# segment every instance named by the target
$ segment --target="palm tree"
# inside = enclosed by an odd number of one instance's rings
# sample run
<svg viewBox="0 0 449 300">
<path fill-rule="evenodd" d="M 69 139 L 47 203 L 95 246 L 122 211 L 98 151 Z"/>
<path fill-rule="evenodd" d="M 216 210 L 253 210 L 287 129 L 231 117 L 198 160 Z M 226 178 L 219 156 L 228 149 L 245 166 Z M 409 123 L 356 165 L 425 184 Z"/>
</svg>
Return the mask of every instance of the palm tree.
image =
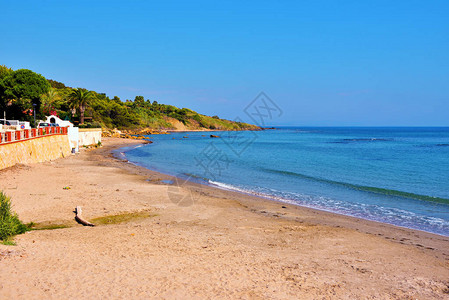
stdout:
<svg viewBox="0 0 449 300">
<path fill-rule="evenodd" d="M 41 97 L 41 105 L 50 109 L 53 109 L 59 107 L 61 103 L 60 104 L 61 97 L 57 90 L 54 88 L 50 88 L 50 90 L 45 94 Z"/>
<path fill-rule="evenodd" d="M 80 112 L 80 124 L 84 124 L 84 113 L 86 108 L 90 103 L 91 99 L 92 101 L 93 96 L 92 92 L 82 88 L 77 88 L 72 90 L 68 97 L 69 99 L 69 105 L 72 109 L 72 114 L 74 114 L 75 110 L 78 108 Z"/>
</svg>

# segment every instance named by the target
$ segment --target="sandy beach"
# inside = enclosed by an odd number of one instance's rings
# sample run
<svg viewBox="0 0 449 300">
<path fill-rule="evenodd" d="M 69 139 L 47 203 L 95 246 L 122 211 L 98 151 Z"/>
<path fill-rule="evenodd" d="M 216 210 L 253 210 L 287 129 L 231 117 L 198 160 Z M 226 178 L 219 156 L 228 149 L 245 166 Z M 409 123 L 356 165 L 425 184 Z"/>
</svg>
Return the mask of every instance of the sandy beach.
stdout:
<svg viewBox="0 0 449 300">
<path fill-rule="evenodd" d="M 111 154 L 112 149 L 142 142 L 133 140 L 106 138 L 101 149 L 84 150 L 79 154 L 47 163 L 17 166 L 0 171 L 0 188 L 12 198 L 14 208 L 23 222 L 35 222 L 38 227 L 63 226 L 68 228 L 32 231 L 14 238 L 18 246 L 0 245 L 0 299 L 58 299 L 75 298 L 96 299 L 343 299 L 449 299 L 449 238 L 432 234 L 286 204 L 190 183 L 179 186 L 168 183 L 170 176 L 151 171 L 114 158 Z M 84 217 L 95 223 L 95 218 L 121 214 L 124 222 L 87 227 L 77 224 L 74 220 L 74 208 L 82 205 Z"/>
</svg>

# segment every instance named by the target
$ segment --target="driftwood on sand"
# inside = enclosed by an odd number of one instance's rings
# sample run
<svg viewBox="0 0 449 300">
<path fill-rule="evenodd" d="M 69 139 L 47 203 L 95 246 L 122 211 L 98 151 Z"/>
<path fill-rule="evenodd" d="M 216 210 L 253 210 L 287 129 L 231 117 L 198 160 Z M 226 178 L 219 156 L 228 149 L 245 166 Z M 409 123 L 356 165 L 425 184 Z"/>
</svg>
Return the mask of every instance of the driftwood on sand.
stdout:
<svg viewBox="0 0 449 300">
<path fill-rule="evenodd" d="M 75 210 L 76 216 L 75 215 L 75 220 L 79 223 L 85 226 L 95 226 L 95 225 L 89 222 L 82 217 L 82 211 L 81 206 L 77 206 Z"/>
</svg>

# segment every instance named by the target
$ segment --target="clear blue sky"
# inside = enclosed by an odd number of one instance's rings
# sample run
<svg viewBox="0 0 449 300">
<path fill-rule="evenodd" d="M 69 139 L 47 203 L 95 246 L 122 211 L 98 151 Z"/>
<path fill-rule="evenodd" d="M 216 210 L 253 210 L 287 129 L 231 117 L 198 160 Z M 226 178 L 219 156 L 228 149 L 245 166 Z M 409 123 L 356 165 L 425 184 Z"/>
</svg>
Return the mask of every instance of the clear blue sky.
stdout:
<svg viewBox="0 0 449 300">
<path fill-rule="evenodd" d="M 16 69 L 27 68 L 73 87 L 83 87 L 126 100 L 141 94 L 147 99 L 183 107 L 188 107 L 203 113 L 227 118 L 244 117 L 243 109 L 261 90 L 271 97 L 283 111 L 283 115 L 273 121 L 273 125 L 376 126 L 449 125 L 449 1 L 359 1 L 163 1 L 18 1 L 0 0 L 0 26 L 2 33 L 0 40 L 0 63 Z"/>
</svg>

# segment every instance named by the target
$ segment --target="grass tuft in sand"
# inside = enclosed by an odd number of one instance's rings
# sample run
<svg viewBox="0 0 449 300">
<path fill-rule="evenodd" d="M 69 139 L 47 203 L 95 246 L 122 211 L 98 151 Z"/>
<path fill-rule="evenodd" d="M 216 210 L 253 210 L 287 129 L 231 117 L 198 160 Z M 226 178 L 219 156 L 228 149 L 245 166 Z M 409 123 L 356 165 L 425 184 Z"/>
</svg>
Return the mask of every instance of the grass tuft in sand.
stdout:
<svg viewBox="0 0 449 300">
<path fill-rule="evenodd" d="M 89 221 L 96 225 L 107 225 L 123 223 L 140 220 L 140 219 L 144 219 L 157 216 L 157 214 L 152 214 L 151 212 L 147 211 L 140 211 L 136 212 L 128 212 L 119 214 L 111 215 L 100 217 L 95 218 Z"/>
<path fill-rule="evenodd" d="M 73 226 L 73 224 L 63 223 L 57 223 L 47 222 L 35 223 L 31 222 L 33 223 L 27 224 L 31 230 L 51 230 L 58 229 L 69 228 Z"/>
</svg>

